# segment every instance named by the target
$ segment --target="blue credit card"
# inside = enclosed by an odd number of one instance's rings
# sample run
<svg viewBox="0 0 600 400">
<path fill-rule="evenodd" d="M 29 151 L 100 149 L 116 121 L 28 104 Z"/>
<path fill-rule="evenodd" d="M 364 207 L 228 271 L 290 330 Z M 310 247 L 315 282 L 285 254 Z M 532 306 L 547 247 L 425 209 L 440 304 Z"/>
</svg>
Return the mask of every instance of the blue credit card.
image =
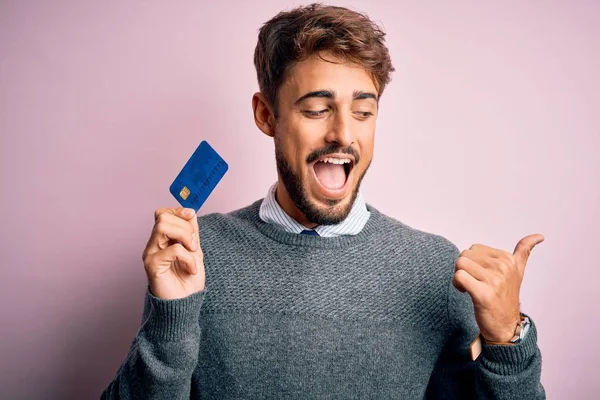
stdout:
<svg viewBox="0 0 600 400">
<path fill-rule="evenodd" d="M 223 159 L 206 141 L 202 141 L 173 182 L 170 187 L 170 192 L 178 201 L 184 207 L 193 209 L 197 212 L 204 203 L 221 179 L 228 170 L 228 165 Z"/>
</svg>

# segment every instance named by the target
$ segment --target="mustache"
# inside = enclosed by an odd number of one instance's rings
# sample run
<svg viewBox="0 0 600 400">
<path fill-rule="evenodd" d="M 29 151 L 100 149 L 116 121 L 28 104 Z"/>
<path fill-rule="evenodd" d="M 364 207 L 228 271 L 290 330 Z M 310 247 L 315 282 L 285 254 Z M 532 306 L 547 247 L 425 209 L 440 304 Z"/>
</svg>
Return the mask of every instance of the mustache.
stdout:
<svg viewBox="0 0 600 400">
<path fill-rule="evenodd" d="M 326 155 L 338 153 L 342 153 L 352 155 L 355 160 L 355 164 L 358 164 L 360 157 L 357 151 L 351 146 L 345 147 L 346 148 L 341 148 L 335 145 L 330 145 L 325 147 L 315 150 L 308 155 L 306 161 L 309 164 Z"/>
</svg>

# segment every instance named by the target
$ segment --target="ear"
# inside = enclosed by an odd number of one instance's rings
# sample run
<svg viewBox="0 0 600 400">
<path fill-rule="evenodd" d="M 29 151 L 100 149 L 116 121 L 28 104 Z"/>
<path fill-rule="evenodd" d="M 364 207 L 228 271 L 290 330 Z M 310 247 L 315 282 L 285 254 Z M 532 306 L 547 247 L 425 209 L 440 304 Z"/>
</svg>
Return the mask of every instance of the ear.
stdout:
<svg viewBox="0 0 600 400">
<path fill-rule="evenodd" d="M 258 128 L 264 133 L 268 136 L 274 137 L 275 131 L 275 121 L 274 114 L 272 110 L 267 101 L 266 97 L 262 93 L 258 92 L 253 95 L 252 100 L 252 105 L 254 116 L 255 122 Z"/>
</svg>

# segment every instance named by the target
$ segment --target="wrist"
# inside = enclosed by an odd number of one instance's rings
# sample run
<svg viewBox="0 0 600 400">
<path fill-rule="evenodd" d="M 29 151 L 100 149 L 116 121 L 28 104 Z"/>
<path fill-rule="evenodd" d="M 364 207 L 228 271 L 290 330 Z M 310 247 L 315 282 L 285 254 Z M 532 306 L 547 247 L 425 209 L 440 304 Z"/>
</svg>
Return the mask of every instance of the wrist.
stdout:
<svg viewBox="0 0 600 400">
<path fill-rule="evenodd" d="M 205 291 L 197 292 L 184 298 L 176 299 L 165 299 L 157 297 L 150 292 L 150 287 L 147 290 L 147 299 L 151 311 L 141 327 L 148 337 L 160 340 L 166 340 L 171 341 L 180 340 L 198 335 L 200 310 L 204 299 Z"/>
<path fill-rule="evenodd" d="M 522 340 L 529 327 L 530 323 L 528 317 L 520 313 L 518 317 L 515 322 L 500 335 L 484 335 L 482 332 L 481 336 L 486 344 L 497 345 L 512 345 L 517 343 Z"/>
<path fill-rule="evenodd" d="M 502 359 L 514 361 L 515 357 L 514 354 L 518 354 L 517 358 L 529 359 L 535 352 L 536 348 L 537 336 L 533 322 L 528 316 L 521 314 L 522 318 L 513 335 L 513 338 L 505 342 L 494 342 L 486 339 L 482 333 L 480 332 L 470 345 L 471 360 L 475 361 L 482 352 L 486 352 L 489 359 L 498 361 Z M 518 332 L 517 339 L 513 341 Z"/>
</svg>

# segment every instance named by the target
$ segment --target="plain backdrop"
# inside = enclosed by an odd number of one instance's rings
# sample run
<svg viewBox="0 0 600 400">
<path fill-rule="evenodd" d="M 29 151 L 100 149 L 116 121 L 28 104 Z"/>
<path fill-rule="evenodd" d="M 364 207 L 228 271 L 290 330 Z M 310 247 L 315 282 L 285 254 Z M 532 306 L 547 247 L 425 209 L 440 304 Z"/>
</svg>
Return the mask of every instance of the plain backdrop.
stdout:
<svg viewBox="0 0 600 400">
<path fill-rule="evenodd" d="M 228 212 L 263 197 L 276 178 L 273 142 L 254 126 L 250 98 L 258 88 L 252 59 L 259 26 L 278 12 L 303 3 L 287 1 L 0 1 L 0 159 L 1 195 L 0 246 L 0 399 L 94 399 L 115 375 L 140 324 L 145 281 L 141 255 L 152 227 L 155 208 L 178 206 L 167 188 L 200 141 L 207 139 L 230 164 L 230 170 L 199 213 Z M 432 2 L 391 0 L 332 2 L 363 11 L 384 27 L 396 72 L 381 101 L 373 164 L 362 186 L 367 203 L 417 229 L 444 235 L 462 249 L 481 243 L 512 252 L 519 238 L 540 232 L 547 238 L 531 254 L 521 292 L 523 310 L 532 316 L 538 326 L 543 362 L 542 380 L 550 399 L 592 399 L 600 393 L 598 289 L 600 170 L 600 3 L 592 1 Z"/>
</svg>

